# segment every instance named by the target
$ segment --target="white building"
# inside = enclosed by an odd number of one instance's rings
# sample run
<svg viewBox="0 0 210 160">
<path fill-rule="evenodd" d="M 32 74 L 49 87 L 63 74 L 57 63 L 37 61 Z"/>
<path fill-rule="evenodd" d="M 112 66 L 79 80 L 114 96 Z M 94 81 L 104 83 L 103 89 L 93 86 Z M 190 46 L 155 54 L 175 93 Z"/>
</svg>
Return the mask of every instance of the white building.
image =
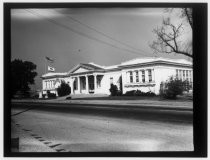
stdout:
<svg viewBox="0 0 210 160">
<path fill-rule="evenodd" d="M 154 94 L 159 94 L 160 86 L 161 82 L 165 82 L 167 80 L 172 76 L 175 76 L 183 80 L 187 80 L 192 83 L 193 81 L 193 76 L 192 63 L 184 59 L 178 59 L 158 58 L 151 57 L 147 58 L 139 58 L 124 62 L 118 65 L 108 66 L 101 66 L 93 63 L 83 64 L 84 63 L 79 64 L 73 68 L 69 72 L 63 73 L 55 73 L 51 72 L 43 75 L 42 78 L 42 93 L 45 95 L 48 89 L 51 93 L 55 93 L 58 94 L 56 90 L 61 83 L 62 80 L 69 84 L 71 88 L 71 94 L 110 94 L 110 84 L 114 84 L 118 86 L 118 90 L 122 85 L 122 92 L 125 93 L 131 90 L 140 90 L 144 92 L 150 91 L 156 93 Z"/>
</svg>

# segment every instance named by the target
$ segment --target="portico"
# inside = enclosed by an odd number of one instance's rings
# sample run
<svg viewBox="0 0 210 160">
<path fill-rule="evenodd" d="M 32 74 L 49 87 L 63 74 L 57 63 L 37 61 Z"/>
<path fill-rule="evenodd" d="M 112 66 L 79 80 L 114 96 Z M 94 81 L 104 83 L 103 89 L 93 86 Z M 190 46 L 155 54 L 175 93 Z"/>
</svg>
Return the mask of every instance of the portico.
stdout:
<svg viewBox="0 0 210 160">
<path fill-rule="evenodd" d="M 100 88 L 101 84 L 101 78 L 105 75 L 101 74 L 86 74 L 82 75 L 72 76 L 71 79 L 72 83 L 70 84 L 71 88 L 71 93 L 78 94 L 89 94 L 93 93 L 91 94 L 97 93 L 97 89 Z"/>
</svg>

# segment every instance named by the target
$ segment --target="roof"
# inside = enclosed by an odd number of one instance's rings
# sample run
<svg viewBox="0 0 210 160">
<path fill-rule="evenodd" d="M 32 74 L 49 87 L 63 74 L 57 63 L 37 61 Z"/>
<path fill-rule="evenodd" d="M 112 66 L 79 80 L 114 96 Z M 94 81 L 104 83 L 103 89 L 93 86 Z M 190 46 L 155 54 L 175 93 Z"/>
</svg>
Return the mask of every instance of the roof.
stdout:
<svg viewBox="0 0 210 160">
<path fill-rule="evenodd" d="M 88 63 L 81 63 L 77 65 L 68 72 L 60 73 L 49 72 L 49 73 L 42 75 L 42 78 L 51 77 L 60 77 L 67 76 L 76 70 L 80 67 L 83 67 L 91 71 L 103 71 L 108 70 L 119 69 L 122 67 L 126 67 L 132 65 L 142 64 L 143 65 L 148 64 L 152 64 L 158 62 L 168 63 L 170 64 L 187 65 L 192 65 L 192 62 L 188 61 L 184 59 L 173 59 L 158 57 L 148 57 L 142 58 L 138 58 L 123 62 L 121 64 L 109 66 L 103 66 L 96 64 L 92 62 Z"/>
<path fill-rule="evenodd" d="M 124 62 L 121 63 L 120 66 L 133 65 L 135 64 L 148 63 L 162 61 L 166 62 L 177 63 L 181 64 L 192 65 L 192 62 L 188 61 L 184 59 L 173 59 L 158 57 L 147 57 L 143 58 L 138 58 Z"/>
<path fill-rule="evenodd" d="M 82 66 L 86 66 L 93 69 L 94 70 L 101 69 L 105 69 L 100 66 L 93 63 L 86 63 L 88 64 L 84 63 L 81 63 Z"/>
<path fill-rule="evenodd" d="M 56 72 L 58 73 L 52 72 L 48 72 L 50 73 L 47 73 L 41 76 L 42 78 L 49 77 L 55 77 L 56 76 L 61 77 L 67 75 L 67 73 L 66 72 L 60 73 Z"/>
</svg>

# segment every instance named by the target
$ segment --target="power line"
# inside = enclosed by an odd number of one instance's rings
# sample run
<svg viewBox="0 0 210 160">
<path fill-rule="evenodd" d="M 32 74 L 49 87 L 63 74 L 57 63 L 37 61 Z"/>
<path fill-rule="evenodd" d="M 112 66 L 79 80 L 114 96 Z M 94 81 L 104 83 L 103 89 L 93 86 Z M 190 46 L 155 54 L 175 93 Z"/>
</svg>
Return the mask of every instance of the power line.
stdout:
<svg viewBox="0 0 210 160">
<path fill-rule="evenodd" d="M 99 34 L 100 34 L 110 39 L 119 43 L 120 43 L 120 44 L 135 50 L 138 51 L 142 51 L 140 52 L 151 54 L 143 50 L 139 49 L 136 48 L 130 45 L 125 43 L 125 42 L 120 41 L 108 35 L 103 32 L 96 29 L 80 21 L 79 20 L 72 17 L 68 15 L 64 15 L 69 19 L 72 20 L 90 29 L 91 30 L 92 30 L 98 33 Z M 63 14 L 59 12 L 55 10 L 57 13 L 61 14 Z"/>
<path fill-rule="evenodd" d="M 104 41 L 96 38 L 94 37 L 92 37 L 84 33 L 78 31 L 70 27 L 57 22 L 51 18 L 46 17 L 34 11 L 30 11 L 25 9 L 23 9 L 30 13 L 36 16 L 41 17 L 47 18 L 46 20 L 56 25 L 71 31 L 87 38 L 101 43 L 111 46 L 111 47 L 126 51 L 137 55 L 140 55 L 139 52 L 137 52 L 123 48 L 121 48 L 117 46 Z M 148 55 L 143 54 L 146 56 Z"/>
</svg>

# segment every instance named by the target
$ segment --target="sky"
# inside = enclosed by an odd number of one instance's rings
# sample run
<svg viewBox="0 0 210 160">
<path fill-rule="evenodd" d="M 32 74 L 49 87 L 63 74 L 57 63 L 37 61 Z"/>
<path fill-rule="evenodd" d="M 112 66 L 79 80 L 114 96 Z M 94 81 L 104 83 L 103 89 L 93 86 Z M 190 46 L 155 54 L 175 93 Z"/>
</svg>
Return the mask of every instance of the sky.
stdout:
<svg viewBox="0 0 210 160">
<path fill-rule="evenodd" d="M 31 86 L 32 90 L 41 90 L 41 75 L 45 74 L 46 62 L 45 56 L 55 59 L 55 60 L 52 66 L 55 67 L 55 72 L 67 72 L 79 63 L 87 63 L 92 62 L 97 64 L 106 66 L 119 64 L 122 62 L 137 58 L 146 57 L 164 57 L 176 59 L 184 58 L 187 59 L 185 56 L 174 54 L 169 55 L 164 53 L 154 54 L 149 45 L 156 38 L 152 30 L 161 24 L 164 17 L 171 16 L 175 23 L 179 20 L 177 14 L 173 15 L 169 15 L 163 8 L 85 8 L 67 8 L 35 9 L 12 9 L 11 14 L 11 60 L 18 59 L 25 61 L 30 61 L 37 65 L 37 69 L 36 70 L 38 74 L 35 80 L 35 84 Z M 185 37 L 187 39 L 193 36 L 187 31 Z"/>
</svg>

